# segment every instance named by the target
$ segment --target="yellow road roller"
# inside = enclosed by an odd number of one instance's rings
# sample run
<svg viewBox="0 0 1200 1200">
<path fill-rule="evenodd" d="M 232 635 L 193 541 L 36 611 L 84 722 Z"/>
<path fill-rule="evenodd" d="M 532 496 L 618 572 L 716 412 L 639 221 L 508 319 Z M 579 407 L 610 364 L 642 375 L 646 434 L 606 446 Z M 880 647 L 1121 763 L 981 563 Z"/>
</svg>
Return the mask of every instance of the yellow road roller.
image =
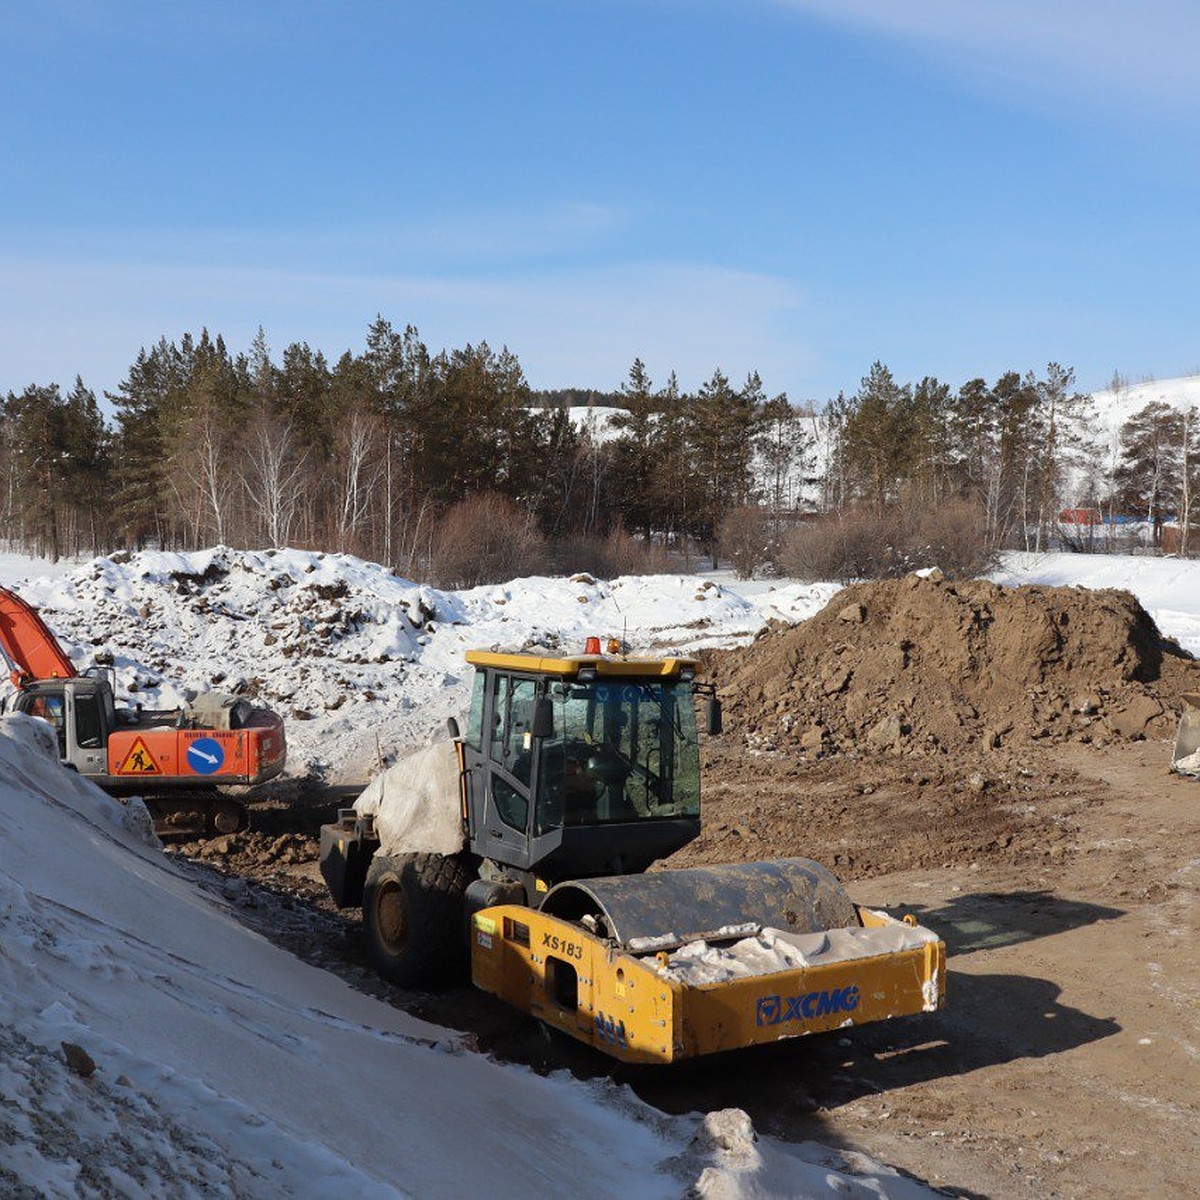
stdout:
<svg viewBox="0 0 1200 1200">
<path fill-rule="evenodd" d="M 636 658 L 591 640 L 584 653 L 570 656 L 468 651 L 475 682 L 465 729 L 452 720 L 448 737 L 389 768 L 321 834 L 321 871 L 339 907 L 362 906 L 368 950 L 380 974 L 405 987 L 431 987 L 454 978 L 468 958 L 474 984 L 569 1035 L 627 1063 L 662 1063 L 938 1009 L 945 995 L 945 946 L 928 928 L 853 904 L 836 876 L 815 861 L 783 859 L 700 868 L 648 871 L 700 833 L 701 793 L 697 708 L 704 707 L 709 732 L 720 732 L 720 710 L 712 685 L 697 680 L 697 661 L 684 657 Z"/>
</svg>

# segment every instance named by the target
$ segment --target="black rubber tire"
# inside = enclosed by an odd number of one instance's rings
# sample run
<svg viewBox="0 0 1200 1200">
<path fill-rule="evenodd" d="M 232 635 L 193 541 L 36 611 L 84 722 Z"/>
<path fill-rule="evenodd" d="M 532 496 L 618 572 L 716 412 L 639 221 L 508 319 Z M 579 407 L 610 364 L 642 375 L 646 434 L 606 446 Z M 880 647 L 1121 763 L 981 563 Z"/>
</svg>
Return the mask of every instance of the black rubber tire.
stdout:
<svg viewBox="0 0 1200 1200">
<path fill-rule="evenodd" d="M 466 855 L 411 854 L 389 857 L 376 852 L 368 869 L 363 892 L 363 919 L 369 959 L 382 977 L 400 986 L 425 988 L 442 987 L 464 977 L 468 952 L 463 935 L 463 897 L 475 874 Z"/>
</svg>

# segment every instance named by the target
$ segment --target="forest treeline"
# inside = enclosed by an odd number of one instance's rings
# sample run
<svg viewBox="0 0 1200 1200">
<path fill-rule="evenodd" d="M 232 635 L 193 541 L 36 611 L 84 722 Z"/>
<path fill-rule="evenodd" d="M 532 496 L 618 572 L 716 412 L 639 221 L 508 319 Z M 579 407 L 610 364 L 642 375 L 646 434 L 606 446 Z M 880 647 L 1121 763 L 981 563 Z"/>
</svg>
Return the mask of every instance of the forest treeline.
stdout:
<svg viewBox="0 0 1200 1200">
<path fill-rule="evenodd" d="M 905 385 L 876 362 L 855 392 L 815 410 L 768 394 L 757 372 L 736 384 L 718 369 L 695 391 L 682 390 L 674 375 L 656 384 L 638 359 L 617 392 L 531 390 L 515 354 L 482 343 L 432 353 L 411 325 L 400 331 L 381 316 L 369 326 L 363 353 L 345 352 L 334 362 L 302 342 L 289 345 L 275 361 L 261 332 L 247 351 L 235 354 L 207 331 L 144 348 L 108 400 L 112 419 L 79 377 L 66 393 L 56 384 L 34 385 L 0 399 L 0 473 L 4 536 L 10 545 L 43 555 L 102 553 L 120 546 L 306 546 L 377 559 L 405 575 L 455 586 L 537 570 L 629 571 L 663 568 L 666 548 L 732 554 L 747 571 L 793 556 L 819 525 L 890 531 L 897 517 L 921 541 L 919 514 L 949 513 L 985 547 L 1051 544 L 1066 497 L 1100 511 L 1139 513 L 1160 524 L 1168 513 L 1188 515 L 1197 461 L 1195 416 L 1152 405 L 1128 423 L 1121 456 L 1107 467 L 1091 438 L 1093 417 L 1069 370 L 1052 363 L 1044 375 L 1007 373 L 991 384 L 976 378 L 956 390 L 932 378 Z M 603 429 L 570 420 L 569 403 L 612 403 L 625 410 Z"/>
</svg>

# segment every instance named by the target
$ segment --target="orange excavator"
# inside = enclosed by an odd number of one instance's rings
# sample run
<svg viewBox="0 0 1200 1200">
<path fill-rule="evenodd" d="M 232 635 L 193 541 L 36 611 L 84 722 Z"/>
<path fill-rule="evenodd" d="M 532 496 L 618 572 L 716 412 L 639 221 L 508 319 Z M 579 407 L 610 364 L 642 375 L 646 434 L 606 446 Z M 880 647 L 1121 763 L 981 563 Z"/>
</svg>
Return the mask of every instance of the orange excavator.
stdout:
<svg viewBox="0 0 1200 1200">
<path fill-rule="evenodd" d="M 201 817 L 205 832 L 230 833 L 246 828 L 249 818 L 243 803 L 217 789 L 229 785 L 254 786 L 279 775 L 287 758 L 283 719 L 272 710 L 253 706 L 247 699 L 218 693 L 204 693 L 183 708 L 159 711 L 116 706 L 113 668 L 96 666 L 80 674 L 32 605 L 0 585 L 0 648 L 17 691 L 14 710 L 45 719 L 55 728 L 62 764 L 89 778 L 113 795 L 141 794 L 161 832 L 171 832 Z"/>
</svg>

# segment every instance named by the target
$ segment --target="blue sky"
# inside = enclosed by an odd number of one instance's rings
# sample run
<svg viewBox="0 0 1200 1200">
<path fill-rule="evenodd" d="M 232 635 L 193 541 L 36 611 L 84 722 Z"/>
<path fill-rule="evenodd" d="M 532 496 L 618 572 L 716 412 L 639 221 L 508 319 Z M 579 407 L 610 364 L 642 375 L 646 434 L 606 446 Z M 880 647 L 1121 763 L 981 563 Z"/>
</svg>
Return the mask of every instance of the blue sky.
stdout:
<svg viewBox="0 0 1200 1200">
<path fill-rule="evenodd" d="M 374 314 L 416 325 L 431 348 L 482 341 L 514 350 L 534 386 L 616 387 L 637 355 L 660 383 L 673 368 L 690 388 L 720 368 L 736 380 L 757 368 L 769 392 L 818 401 L 854 388 L 876 358 L 905 380 L 932 373 L 951 383 L 1059 362 L 1075 367 L 1081 387 L 1102 388 L 1116 369 L 1135 379 L 1200 371 L 1197 334 L 1200 6 L 1178 0 L 1005 0 L 468 0 L 428 2 L 44 0 L 0 3 L 0 391 L 81 376 L 96 390 L 116 387 L 141 346 L 206 326 L 243 350 L 261 323 L 274 353 L 301 339 L 332 356 L 360 348 Z"/>
</svg>

